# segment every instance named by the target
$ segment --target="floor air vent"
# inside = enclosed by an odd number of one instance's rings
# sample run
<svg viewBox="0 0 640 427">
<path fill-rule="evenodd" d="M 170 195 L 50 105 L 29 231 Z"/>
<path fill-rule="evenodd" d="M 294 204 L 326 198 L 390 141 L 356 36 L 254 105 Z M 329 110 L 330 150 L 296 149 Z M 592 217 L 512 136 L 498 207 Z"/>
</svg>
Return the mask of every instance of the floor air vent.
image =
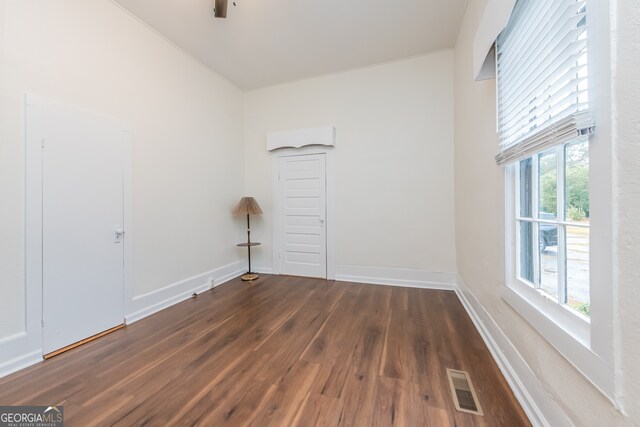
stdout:
<svg viewBox="0 0 640 427">
<path fill-rule="evenodd" d="M 447 369 L 448 378 L 456 409 L 459 411 L 479 415 L 483 415 L 475 390 L 467 372 L 449 369 Z"/>
</svg>

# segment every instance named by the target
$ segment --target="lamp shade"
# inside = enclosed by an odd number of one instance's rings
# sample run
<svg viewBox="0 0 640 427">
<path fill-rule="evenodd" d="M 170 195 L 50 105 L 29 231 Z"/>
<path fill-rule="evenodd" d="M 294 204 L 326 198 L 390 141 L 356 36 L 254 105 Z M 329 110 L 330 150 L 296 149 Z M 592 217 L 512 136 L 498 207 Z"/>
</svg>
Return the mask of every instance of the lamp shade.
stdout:
<svg viewBox="0 0 640 427">
<path fill-rule="evenodd" d="M 238 203 L 235 207 L 232 212 L 234 215 L 261 214 L 263 213 L 259 205 L 256 200 L 252 197 L 243 197 Z"/>
</svg>

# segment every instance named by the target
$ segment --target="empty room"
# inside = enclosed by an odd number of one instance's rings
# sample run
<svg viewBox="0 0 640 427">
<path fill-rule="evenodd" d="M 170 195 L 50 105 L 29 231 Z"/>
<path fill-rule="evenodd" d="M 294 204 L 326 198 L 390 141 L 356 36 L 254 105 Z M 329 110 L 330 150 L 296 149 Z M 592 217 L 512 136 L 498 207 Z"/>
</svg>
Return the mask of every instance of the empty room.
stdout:
<svg viewBox="0 0 640 427">
<path fill-rule="evenodd" d="M 640 0 L 187 0 L 0 0 L 0 427 L 119 426 L 374 426 L 489 427 L 640 426 L 640 161 Z"/>
</svg>

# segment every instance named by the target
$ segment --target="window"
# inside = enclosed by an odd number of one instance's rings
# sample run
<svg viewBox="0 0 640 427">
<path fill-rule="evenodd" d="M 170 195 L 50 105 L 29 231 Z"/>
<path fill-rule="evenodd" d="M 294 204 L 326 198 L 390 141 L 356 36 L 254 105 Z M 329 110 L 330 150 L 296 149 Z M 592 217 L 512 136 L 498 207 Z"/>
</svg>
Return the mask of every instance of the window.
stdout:
<svg viewBox="0 0 640 427">
<path fill-rule="evenodd" d="M 606 2 L 590 2 L 586 0 L 516 0 L 512 14 L 506 27 L 496 40 L 497 126 L 500 142 L 496 162 L 505 168 L 506 183 L 506 278 L 501 292 L 502 298 L 582 373 L 612 400 L 616 400 L 615 351 L 613 343 L 615 302 L 611 287 L 613 272 L 613 228 L 611 190 L 614 186 L 613 151 L 610 142 L 611 115 L 609 50 L 607 41 L 611 30 Z M 592 110 L 597 116 L 602 129 L 596 133 Z"/>
<path fill-rule="evenodd" d="M 497 39 L 498 113 L 498 128 L 501 138 L 501 151 L 496 158 L 498 163 L 517 169 L 516 179 L 515 216 L 517 279 L 528 284 L 562 306 L 566 306 L 585 321 L 590 318 L 589 241 L 589 136 L 594 126 L 589 110 L 587 35 L 587 4 L 585 0 L 535 1 L 519 0 L 516 4 L 508 26 Z"/>
<path fill-rule="evenodd" d="M 580 140 L 547 150 L 522 160 L 518 163 L 516 207 L 517 241 L 518 278 L 549 296 L 558 303 L 568 307 L 586 318 L 590 316 L 589 257 L 589 151 L 588 140 Z"/>
</svg>

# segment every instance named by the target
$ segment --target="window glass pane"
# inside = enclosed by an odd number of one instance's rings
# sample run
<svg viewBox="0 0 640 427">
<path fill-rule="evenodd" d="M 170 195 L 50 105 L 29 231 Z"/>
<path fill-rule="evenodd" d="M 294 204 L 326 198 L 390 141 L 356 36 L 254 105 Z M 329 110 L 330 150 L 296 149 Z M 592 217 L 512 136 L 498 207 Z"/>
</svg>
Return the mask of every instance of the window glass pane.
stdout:
<svg viewBox="0 0 640 427">
<path fill-rule="evenodd" d="M 567 275 L 567 304 L 572 308 L 587 316 L 590 316 L 589 267 L 589 233 L 590 231 L 588 227 L 576 227 L 568 226 L 566 227 Z"/>
<path fill-rule="evenodd" d="M 529 158 L 524 160 L 520 161 L 520 186 L 519 190 L 520 208 L 520 217 L 531 218 L 532 216 L 532 169 L 533 159 Z"/>
<path fill-rule="evenodd" d="M 590 212 L 589 205 L 589 151 L 588 140 L 568 145 L 565 148 L 566 163 L 565 206 L 566 211 L 565 213 L 567 221 L 583 223 L 588 224 Z"/>
<path fill-rule="evenodd" d="M 540 281 L 540 289 L 556 298 L 558 297 L 558 226 L 547 224 L 539 224 L 539 249 L 540 271 L 539 279 Z"/>
<path fill-rule="evenodd" d="M 539 155 L 539 218 L 545 220 L 555 220 L 557 215 L 557 157 L 555 149 Z"/>
<path fill-rule="evenodd" d="M 530 222 L 519 222 L 520 227 L 520 277 L 534 284 L 533 253 L 533 224 Z"/>
</svg>

